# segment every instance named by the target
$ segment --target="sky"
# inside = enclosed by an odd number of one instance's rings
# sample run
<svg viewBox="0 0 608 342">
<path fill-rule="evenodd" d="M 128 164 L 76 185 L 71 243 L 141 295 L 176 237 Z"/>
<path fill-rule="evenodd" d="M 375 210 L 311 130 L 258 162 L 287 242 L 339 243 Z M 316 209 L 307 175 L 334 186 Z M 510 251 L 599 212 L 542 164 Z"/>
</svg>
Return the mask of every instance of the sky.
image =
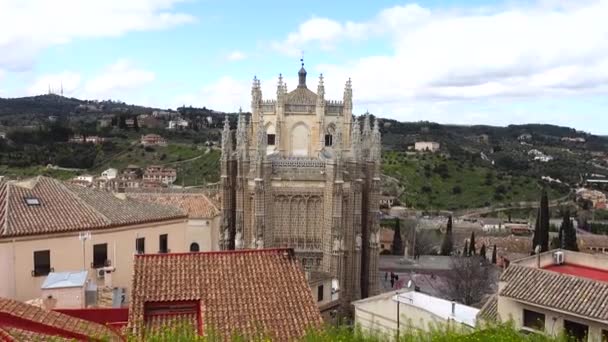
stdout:
<svg viewBox="0 0 608 342">
<path fill-rule="evenodd" d="M 264 99 L 275 98 L 279 72 L 285 78 L 289 91 L 295 88 L 302 55 L 308 74 L 308 87 L 316 92 L 319 74 L 323 74 L 327 99 L 342 100 L 345 81 L 352 78 L 355 115 L 366 112 L 403 121 L 432 121 L 441 123 L 502 125 L 528 123 L 547 123 L 569 126 L 596 134 L 608 133 L 608 0 L 483 1 L 479 0 L 346 1 L 118 0 L 0 0 L 0 97 L 16 97 L 45 94 L 51 86 L 56 93 L 63 87 L 64 95 L 87 99 L 110 99 L 163 108 L 175 108 L 182 105 L 203 106 L 222 111 L 249 110 L 252 78 L 256 76 L 261 80 Z"/>
</svg>

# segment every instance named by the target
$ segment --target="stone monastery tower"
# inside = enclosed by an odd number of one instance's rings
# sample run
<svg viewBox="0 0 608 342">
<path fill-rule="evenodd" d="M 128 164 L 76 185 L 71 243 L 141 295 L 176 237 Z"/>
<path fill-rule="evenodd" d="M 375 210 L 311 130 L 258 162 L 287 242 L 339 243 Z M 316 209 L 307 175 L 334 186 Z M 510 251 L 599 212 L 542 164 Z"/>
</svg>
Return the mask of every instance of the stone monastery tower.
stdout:
<svg viewBox="0 0 608 342">
<path fill-rule="evenodd" d="M 371 124 L 367 115 L 361 124 L 352 116 L 352 90 L 350 78 L 346 83 L 342 101 L 326 100 L 322 74 L 319 79 L 316 93 L 308 89 L 306 82 L 306 71 L 302 62 L 297 89 L 290 91 L 279 74 L 275 100 L 263 100 L 259 79 L 254 77 L 252 88 L 251 120 L 240 114 L 235 132 L 231 131 L 227 118 L 222 135 L 221 178 L 222 203 L 222 234 L 220 246 L 224 249 L 291 247 L 308 273 L 331 278 L 338 291 L 342 307 L 346 309 L 351 301 L 377 293 L 379 242 L 379 202 L 381 138 L 377 121 Z"/>
</svg>

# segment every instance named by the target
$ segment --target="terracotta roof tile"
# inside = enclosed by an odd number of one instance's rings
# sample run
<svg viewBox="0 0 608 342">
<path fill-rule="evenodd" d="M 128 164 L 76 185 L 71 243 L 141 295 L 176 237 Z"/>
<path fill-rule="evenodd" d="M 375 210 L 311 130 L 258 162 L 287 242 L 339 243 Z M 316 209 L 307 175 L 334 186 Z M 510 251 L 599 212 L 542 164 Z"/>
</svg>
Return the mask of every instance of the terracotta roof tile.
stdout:
<svg viewBox="0 0 608 342">
<path fill-rule="evenodd" d="M 496 295 L 492 295 L 482 307 L 479 312 L 478 314 L 478 318 L 485 320 L 489 322 L 493 322 L 497 321 L 498 316 L 497 307 L 497 297 Z"/>
<path fill-rule="evenodd" d="M 188 214 L 189 218 L 196 219 L 210 219 L 219 215 L 220 211 L 216 205 L 203 193 L 127 193 L 128 197 L 136 200 L 177 207 Z"/>
<path fill-rule="evenodd" d="M 303 335 L 308 327 L 317 326 L 323 322 L 303 272 L 293 255 L 293 251 L 288 249 L 269 249 L 220 252 L 151 255 L 136 256 L 135 260 L 132 293 L 129 315 L 129 327 L 137 333 L 142 333 L 142 329 L 145 325 L 144 312 L 146 303 L 185 301 L 200 301 L 201 309 L 200 321 L 204 324 L 203 331 L 212 331 L 227 339 L 235 332 L 247 336 L 258 333 L 260 328 L 275 340 L 282 341 L 292 340 Z"/>
<path fill-rule="evenodd" d="M 608 321 L 608 282 L 596 281 L 590 279 L 568 275 L 541 269 L 511 264 L 501 276 L 501 280 L 508 284 L 501 290 L 499 295 L 530 303 L 549 307 L 579 315 L 601 320 Z"/>
<path fill-rule="evenodd" d="M 0 298 L 0 330 L 3 334 L 11 336 L 16 341 L 35 341 L 48 340 L 50 336 L 55 340 L 56 336 L 62 336 L 66 338 L 65 340 L 73 340 L 74 336 L 80 336 L 90 338 L 108 338 L 112 341 L 119 340 L 119 336 L 115 334 L 112 330 L 102 325 L 56 312 L 43 309 L 21 302 L 10 299 Z M 10 324 L 6 318 L 10 318 L 14 321 L 20 322 L 19 327 Z M 24 327 L 31 327 L 30 331 Z M 53 333 L 49 329 L 55 330 Z"/>
<path fill-rule="evenodd" d="M 109 227 L 167 220 L 186 217 L 180 209 L 126 199 L 120 199 L 108 192 L 99 190 L 86 188 L 45 177 L 38 177 L 25 182 L 8 182 L 0 185 L 0 237 L 27 235 L 72 231 L 88 230 Z M 26 204 L 26 198 L 36 198 L 39 204 L 33 205 Z"/>
</svg>

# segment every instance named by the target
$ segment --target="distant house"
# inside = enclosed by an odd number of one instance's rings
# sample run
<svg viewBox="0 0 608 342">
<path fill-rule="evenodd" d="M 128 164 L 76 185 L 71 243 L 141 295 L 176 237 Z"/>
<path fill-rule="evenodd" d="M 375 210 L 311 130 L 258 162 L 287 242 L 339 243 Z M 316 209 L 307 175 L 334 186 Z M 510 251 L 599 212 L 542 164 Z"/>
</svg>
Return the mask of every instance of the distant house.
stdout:
<svg viewBox="0 0 608 342">
<path fill-rule="evenodd" d="M 594 209 L 605 209 L 607 206 L 607 195 L 602 192 L 598 190 L 588 189 L 584 188 L 580 188 L 576 190 L 576 198 L 586 200 L 592 203 Z"/>
<path fill-rule="evenodd" d="M 156 165 L 149 165 L 145 170 L 142 177 L 144 181 L 148 181 L 157 182 L 169 185 L 175 181 L 177 177 L 177 173 L 176 169 L 168 167 Z"/>
<path fill-rule="evenodd" d="M 71 182 L 69 183 L 87 187 L 92 187 L 93 183 L 95 177 L 91 175 L 85 174 L 81 175 L 76 176 L 69 181 Z"/>
<path fill-rule="evenodd" d="M 480 218 L 480 223 L 484 231 L 498 231 L 503 229 L 504 228 L 502 219 L 492 218 L 482 218 L 481 220 Z"/>
<path fill-rule="evenodd" d="M 519 141 L 528 141 L 532 139 L 532 135 L 528 133 L 526 133 L 519 135 L 518 138 Z"/>
<path fill-rule="evenodd" d="M 181 119 L 173 120 L 169 121 L 167 129 L 184 129 L 188 127 L 189 125 L 188 121 L 185 120 L 180 118 Z"/>
<path fill-rule="evenodd" d="M 125 125 L 129 128 L 134 128 L 135 126 L 135 119 L 130 118 L 125 120 Z"/>
<path fill-rule="evenodd" d="M 109 168 L 101 173 L 102 178 L 103 177 L 105 177 L 109 180 L 114 179 L 118 176 L 118 170 L 114 168 Z"/>
<path fill-rule="evenodd" d="M 435 152 L 439 150 L 440 148 L 440 143 L 436 142 L 426 141 L 421 141 L 419 142 L 415 142 L 414 148 L 416 151 L 425 152 Z"/>
<path fill-rule="evenodd" d="M 149 134 L 145 135 L 142 135 L 140 139 L 140 143 L 144 146 L 167 146 L 167 142 L 166 139 L 159 135 L 155 134 Z"/>
<path fill-rule="evenodd" d="M 487 321 L 510 322 L 517 329 L 527 333 L 541 333 L 553 336 L 566 332 L 575 341 L 603 341 L 608 335 L 608 307 L 605 303 L 608 290 L 608 257 L 603 255 L 594 255 L 564 250 L 554 250 L 511 262 L 501 275 L 498 293 L 483 306 L 479 316 Z"/>
<path fill-rule="evenodd" d="M 394 204 L 396 201 L 396 200 L 395 196 L 383 195 L 381 195 L 380 198 L 380 206 L 386 208 L 390 209 Z"/>
<path fill-rule="evenodd" d="M 580 143 L 585 143 L 586 141 L 586 139 L 581 137 L 563 137 L 562 136 L 561 141 L 567 142 Z"/>
<path fill-rule="evenodd" d="M 295 341 L 304 336 L 308 329 L 321 328 L 322 318 L 301 267 L 291 249 L 260 249 L 202 253 L 182 253 L 158 255 L 136 255 L 134 259 L 133 293 L 129 313 L 129 330 L 136 335 L 142 337 L 146 329 L 153 331 L 170 328 L 176 324 L 186 324 L 192 327 L 192 333 L 201 335 L 212 329 L 221 341 L 228 341 L 236 331 L 246 340 L 251 340 L 259 333 L 273 341 Z"/>
<path fill-rule="evenodd" d="M 89 136 L 81 135 L 79 136 L 75 136 L 69 139 L 69 142 L 76 143 L 85 143 L 100 144 L 104 142 L 105 138 L 97 136 Z"/>
<path fill-rule="evenodd" d="M 543 162 L 548 162 L 554 159 L 552 156 L 544 154 L 544 153 L 536 149 L 532 149 L 528 151 L 528 155 L 532 156 L 533 158 L 533 160 Z"/>
<path fill-rule="evenodd" d="M 395 233 L 393 229 L 385 228 L 381 228 L 380 233 L 380 253 L 383 254 L 391 254 L 392 252 L 392 246 L 394 238 Z"/>
</svg>

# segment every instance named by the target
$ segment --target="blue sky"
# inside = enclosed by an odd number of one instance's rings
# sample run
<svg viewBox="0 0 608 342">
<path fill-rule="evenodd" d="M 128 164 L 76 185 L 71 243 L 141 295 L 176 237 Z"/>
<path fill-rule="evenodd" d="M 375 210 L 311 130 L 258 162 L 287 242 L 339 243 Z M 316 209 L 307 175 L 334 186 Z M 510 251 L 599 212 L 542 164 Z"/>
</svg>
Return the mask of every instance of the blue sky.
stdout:
<svg viewBox="0 0 608 342">
<path fill-rule="evenodd" d="M 300 54 L 304 51 L 309 88 L 315 90 L 319 73 L 324 73 L 327 97 L 341 100 L 345 80 L 352 76 L 356 113 L 369 111 L 381 116 L 410 121 L 424 120 L 462 124 L 498 124 L 540 122 L 571 126 L 595 133 L 608 134 L 608 23 L 608 0 L 573 1 L 551 0 L 527 1 L 312 1 L 290 2 L 283 1 L 149 0 L 55 0 L 0 0 L 0 97 L 14 97 L 46 93 L 49 85 L 58 90 L 62 84 L 66 95 L 91 99 L 119 99 L 125 102 L 172 108 L 183 104 L 229 111 L 242 107 L 248 111 L 251 80 L 255 74 L 261 79 L 265 98 L 273 98 L 278 74 L 283 73 L 291 90 L 295 86 Z"/>
</svg>

